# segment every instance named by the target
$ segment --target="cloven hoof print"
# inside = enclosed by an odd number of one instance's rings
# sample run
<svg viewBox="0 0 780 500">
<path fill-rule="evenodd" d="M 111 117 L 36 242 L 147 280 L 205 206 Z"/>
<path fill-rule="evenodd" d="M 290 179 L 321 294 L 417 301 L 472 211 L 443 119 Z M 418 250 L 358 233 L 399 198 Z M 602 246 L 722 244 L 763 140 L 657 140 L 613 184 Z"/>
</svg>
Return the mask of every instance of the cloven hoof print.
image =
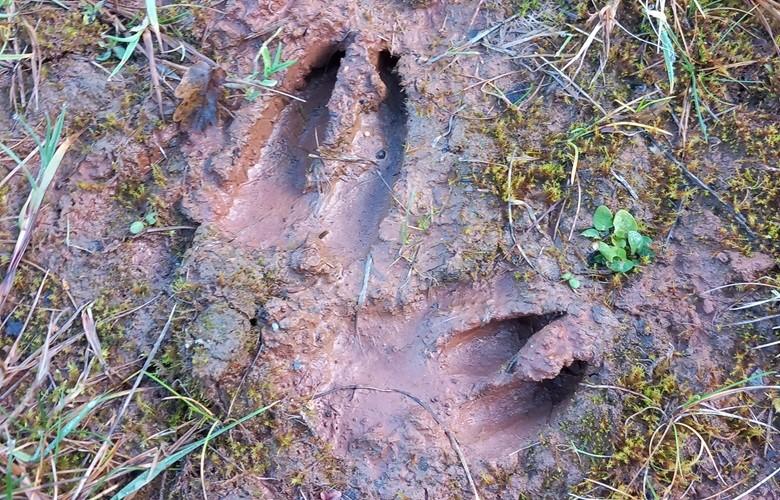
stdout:
<svg viewBox="0 0 780 500">
<path fill-rule="evenodd" d="M 0 489 L 7 500 L 178 499 L 229 500 L 492 500 L 582 499 L 647 500 L 780 500 L 780 1 L 770 0 L 0 0 Z"/>
</svg>

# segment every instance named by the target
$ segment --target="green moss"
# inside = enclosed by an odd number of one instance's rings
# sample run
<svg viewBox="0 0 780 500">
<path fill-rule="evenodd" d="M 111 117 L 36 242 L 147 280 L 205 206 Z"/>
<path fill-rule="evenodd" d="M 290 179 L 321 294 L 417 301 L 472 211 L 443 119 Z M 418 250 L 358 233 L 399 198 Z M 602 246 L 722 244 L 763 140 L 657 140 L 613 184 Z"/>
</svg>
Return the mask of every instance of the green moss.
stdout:
<svg viewBox="0 0 780 500">
<path fill-rule="evenodd" d="M 102 40 L 101 35 L 109 31 L 109 27 L 99 22 L 84 24 L 81 13 L 76 9 L 69 12 L 64 12 L 60 9 L 49 9 L 45 8 L 36 14 L 38 25 L 35 30 L 37 41 L 44 59 L 57 59 L 67 52 L 95 56 L 100 49 L 99 44 Z"/>
</svg>

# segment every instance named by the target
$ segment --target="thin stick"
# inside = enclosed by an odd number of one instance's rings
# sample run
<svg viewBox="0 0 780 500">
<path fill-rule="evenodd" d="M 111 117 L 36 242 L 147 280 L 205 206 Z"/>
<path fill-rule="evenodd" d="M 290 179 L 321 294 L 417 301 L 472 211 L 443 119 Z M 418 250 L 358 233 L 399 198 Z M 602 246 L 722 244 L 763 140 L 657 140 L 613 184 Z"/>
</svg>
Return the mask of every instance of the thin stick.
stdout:
<svg viewBox="0 0 780 500">
<path fill-rule="evenodd" d="M 149 61 L 149 66 L 153 89 L 158 108 L 159 113 L 162 120 L 165 118 L 164 114 L 159 72 L 158 72 L 155 58 L 152 38 L 151 33 L 146 29 L 142 35 L 147 58 Z M 162 48 L 161 42 L 159 39 L 159 29 L 157 32 L 158 40 Z"/>
<path fill-rule="evenodd" d="M 423 408 L 440 427 L 448 438 L 453 449 L 458 457 L 463 468 L 473 495 L 476 500 L 481 500 L 475 483 L 471 474 L 465 457 L 455 437 L 443 424 L 430 407 L 418 398 L 408 392 L 398 389 L 391 388 L 387 389 L 368 386 L 356 385 L 349 386 L 344 386 L 336 387 L 314 395 L 311 399 L 318 399 L 338 391 L 349 390 L 365 390 L 386 393 L 398 393 L 410 399 Z"/>
<path fill-rule="evenodd" d="M 147 357 L 145 362 L 123 404 L 117 416 L 105 437 L 105 441 L 109 441 L 113 433 L 119 425 L 130 403 L 134 394 L 138 388 L 162 343 L 171 325 L 177 304 L 174 303 L 168 318 L 161 332 Z"/>
<path fill-rule="evenodd" d="M 711 188 L 688 169 L 670 150 L 659 143 L 647 132 L 643 132 L 650 142 L 681 170 L 688 180 L 705 191 L 715 199 L 733 218 L 745 231 L 752 240 L 756 240 L 758 236 L 750 227 L 743 215 L 739 213 L 730 205 L 724 200 Z"/>
<path fill-rule="evenodd" d="M 581 202 L 582 194 L 581 185 L 579 180 L 577 177 L 576 181 L 578 192 L 577 204 L 574 219 L 569 234 L 568 241 L 571 241 L 576 227 L 581 207 Z"/>
</svg>

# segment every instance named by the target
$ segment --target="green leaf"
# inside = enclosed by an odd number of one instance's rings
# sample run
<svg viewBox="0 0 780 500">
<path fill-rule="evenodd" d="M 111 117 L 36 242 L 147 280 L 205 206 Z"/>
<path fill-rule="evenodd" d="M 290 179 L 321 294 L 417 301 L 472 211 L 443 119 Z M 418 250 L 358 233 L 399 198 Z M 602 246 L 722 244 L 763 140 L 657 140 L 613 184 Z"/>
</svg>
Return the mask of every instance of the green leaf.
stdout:
<svg viewBox="0 0 780 500">
<path fill-rule="evenodd" d="M 637 231 L 632 230 L 628 232 L 627 237 L 630 249 L 633 254 L 639 255 L 641 250 L 645 247 L 645 240 L 643 236 Z"/>
<path fill-rule="evenodd" d="M 580 281 L 577 278 L 573 277 L 569 279 L 568 278 L 568 283 L 571 288 L 577 290 L 581 285 Z"/>
<path fill-rule="evenodd" d="M 136 235 L 140 233 L 146 228 L 146 224 L 142 221 L 140 220 L 136 220 L 138 221 L 135 221 L 131 224 L 129 229 L 131 234 Z"/>
<path fill-rule="evenodd" d="M 598 247 L 599 252 L 605 259 L 608 264 L 616 259 L 621 260 L 625 260 L 627 256 L 625 250 L 621 248 L 615 246 L 609 245 L 603 242 L 599 242 Z"/>
<path fill-rule="evenodd" d="M 114 57 L 115 57 L 120 60 L 123 58 L 126 50 L 126 48 L 120 45 L 116 45 L 111 49 L 113 53 Z"/>
<path fill-rule="evenodd" d="M 593 224 L 594 228 L 600 231 L 606 231 L 613 227 L 613 216 L 611 210 L 607 207 L 601 204 L 595 211 L 593 217 Z"/>
<path fill-rule="evenodd" d="M 601 234 L 597 229 L 593 228 L 589 228 L 582 232 L 581 235 L 588 238 L 593 239 L 599 239 L 601 238 Z"/>
<path fill-rule="evenodd" d="M 655 255 L 650 246 L 652 242 L 652 239 L 646 236 L 642 236 L 643 240 L 643 244 L 638 253 L 639 257 L 647 257 L 651 258 L 655 256 Z"/>
<path fill-rule="evenodd" d="M 665 65 L 669 82 L 669 93 L 672 94 L 674 90 L 675 76 L 674 65 L 676 61 L 676 55 L 672 40 L 670 36 L 668 27 L 666 22 L 662 21 L 659 27 L 659 38 L 661 42 Z"/>
<path fill-rule="evenodd" d="M 279 65 L 281 61 L 281 57 L 283 48 L 281 43 L 277 45 L 277 48 L 274 54 L 274 56 L 272 66 L 275 68 Z"/>
<path fill-rule="evenodd" d="M 624 238 L 619 237 L 614 234 L 613 234 L 611 238 L 612 243 L 615 247 L 622 248 L 626 248 L 626 239 Z"/>
<path fill-rule="evenodd" d="M 628 211 L 622 209 L 617 211 L 614 218 L 614 235 L 618 238 L 626 238 L 629 231 L 638 231 L 638 225 L 635 219 Z"/>
<path fill-rule="evenodd" d="M 119 63 L 110 74 L 108 78 L 110 80 L 117 74 L 126 63 L 132 55 L 139 42 L 142 35 L 149 23 L 148 17 L 145 17 L 141 24 L 131 29 L 135 34 L 124 38 L 112 36 L 106 36 L 106 38 L 119 42 L 127 43 L 125 50 Z"/>
<path fill-rule="evenodd" d="M 566 272 L 561 275 L 561 280 L 565 280 L 564 281 L 571 279 L 573 276 L 571 272 Z"/>
<path fill-rule="evenodd" d="M 264 75 L 267 80 L 272 74 L 271 70 L 273 65 L 269 49 L 264 43 L 260 50 L 260 54 L 262 58 L 264 70 Z"/>
<path fill-rule="evenodd" d="M 98 62 L 104 62 L 108 60 L 112 55 L 112 49 L 106 49 L 106 50 L 94 58 Z"/>
<path fill-rule="evenodd" d="M 616 272 L 625 273 L 629 271 L 635 267 L 635 263 L 632 260 L 618 259 L 609 263 L 608 266 L 610 269 Z"/>
<path fill-rule="evenodd" d="M 157 222 L 157 215 L 155 211 L 150 211 L 145 215 L 144 219 L 146 223 L 147 224 L 151 226 L 151 225 L 155 225 Z"/>
</svg>

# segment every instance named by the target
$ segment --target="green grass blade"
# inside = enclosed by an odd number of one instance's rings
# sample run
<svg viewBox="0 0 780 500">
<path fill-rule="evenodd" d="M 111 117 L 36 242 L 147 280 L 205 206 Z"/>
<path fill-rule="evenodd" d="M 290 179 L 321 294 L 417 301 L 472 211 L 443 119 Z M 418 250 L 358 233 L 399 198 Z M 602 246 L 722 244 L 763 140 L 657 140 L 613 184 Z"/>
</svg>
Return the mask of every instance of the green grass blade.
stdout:
<svg viewBox="0 0 780 500">
<path fill-rule="evenodd" d="M 60 419 L 56 424 L 60 426 L 54 440 L 45 448 L 41 456 L 43 457 L 47 456 L 59 447 L 60 443 L 71 433 L 76 430 L 83 420 L 96 408 L 106 402 L 126 395 L 128 391 L 123 391 L 118 393 L 106 395 L 91 401 L 85 404 L 80 411 L 76 412 L 71 419 L 67 421 L 63 426 Z"/>
<path fill-rule="evenodd" d="M 64 124 L 64 120 L 66 111 L 63 109 L 54 125 L 47 128 L 45 136 L 45 142 L 40 152 L 41 160 L 41 167 L 36 184 L 32 192 L 31 201 L 31 209 L 36 212 L 43 201 L 43 198 L 48 187 L 55 175 L 65 154 L 71 145 L 72 139 L 67 139 L 59 144 Z"/>
<path fill-rule="evenodd" d="M 675 72 L 674 65 L 676 61 L 676 55 L 673 43 L 669 33 L 667 24 L 665 22 L 661 24 L 659 36 L 661 42 L 665 65 L 669 81 L 669 94 L 673 93 L 675 78 Z"/>
<path fill-rule="evenodd" d="M 33 54 L 26 53 L 24 54 L 0 54 L 0 62 L 4 62 L 17 61 L 31 58 Z"/>
<path fill-rule="evenodd" d="M 209 441 L 214 439 L 237 426 L 275 406 L 279 402 L 277 401 L 266 406 L 257 409 L 238 420 L 219 429 L 208 436 L 183 447 L 182 449 L 158 462 L 154 467 L 149 469 L 134 479 L 113 496 L 111 500 L 121 500 L 137 492 L 156 478 L 161 473 L 169 467 L 202 446 Z"/>
<path fill-rule="evenodd" d="M 134 52 L 145 30 L 149 23 L 149 17 L 145 18 L 141 25 L 133 29 L 136 33 L 123 39 L 119 39 L 115 37 L 108 36 L 107 38 L 118 41 L 127 41 L 127 46 L 126 46 L 122 57 L 119 63 L 110 74 L 108 78 L 110 80 L 118 73 L 127 62 Z"/>
<path fill-rule="evenodd" d="M 151 27 L 158 39 L 160 38 L 160 34 L 159 21 L 156 4 L 156 0 L 145 0 L 145 4 L 147 13 L 148 20 Z"/>
<path fill-rule="evenodd" d="M 5 492 L 5 496 L 7 500 L 12 500 L 13 498 L 14 489 L 13 462 L 14 459 L 13 456 L 9 456 L 7 461 L 6 468 L 6 475 L 5 479 L 6 485 Z M 9 449 L 13 449 L 15 446 L 15 440 L 11 439 L 8 444 Z"/>
<path fill-rule="evenodd" d="M 702 132 L 705 140 L 708 140 L 708 128 L 704 120 L 702 109 L 702 104 L 698 89 L 697 79 L 695 73 L 691 70 L 691 93 L 693 97 L 694 107 L 699 125 Z"/>
<path fill-rule="evenodd" d="M 195 405 L 194 399 L 186 397 L 182 395 L 171 387 L 165 382 L 151 373 L 145 371 L 145 375 L 160 385 L 172 394 L 173 394 L 175 398 L 185 403 L 192 411 L 210 421 L 216 421 L 216 419 L 202 403 L 198 402 Z"/>
<path fill-rule="evenodd" d="M 13 160 L 18 165 L 20 165 L 24 163 L 22 159 L 12 150 L 6 146 L 1 142 L 0 143 L 0 150 L 2 151 Z"/>
<path fill-rule="evenodd" d="M 760 370 L 743 379 L 702 395 L 694 395 L 684 404 L 680 407 L 685 409 L 689 408 L 697 404 L 703 400 L 735 388 L 749 384 L 763 377 L 769 377 L 774 375 L 778 372 L 772 371 L 766 371 Z"/>
</svg>

